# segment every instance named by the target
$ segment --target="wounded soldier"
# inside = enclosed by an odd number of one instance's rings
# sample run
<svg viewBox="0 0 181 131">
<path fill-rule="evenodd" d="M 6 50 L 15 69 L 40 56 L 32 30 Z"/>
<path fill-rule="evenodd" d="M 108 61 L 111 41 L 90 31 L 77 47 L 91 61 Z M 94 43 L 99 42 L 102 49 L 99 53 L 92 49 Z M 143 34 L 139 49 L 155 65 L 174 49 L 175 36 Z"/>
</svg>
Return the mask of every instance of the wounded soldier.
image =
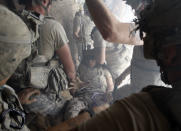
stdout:
<svg viewBox="0 0 181 131">
<path fill-rule="evenodd" d="M 65 119 L 73 118 L 74 117 L 78 115 L 79 115 L 80 112 L 87 110 L 90 112 L 93 112 L 91 111 L 94 107 L 103 105 L 103 109 L 107 108 L 109 104 L 113 88 L 113 84 L 112 77 L 109 71 L 105 67 L 96 64 L 96 60 L 93 50 L 87 50 L 83 55 L 83 59 L 79 67 L 78 72 L 79 70 L 80 79 L 85 82 L 82 87 L 81 87 L 76 90 L 72 91 L 73 99 L 69 101 L 69 102 L 66 108 Z"/>
</svg>

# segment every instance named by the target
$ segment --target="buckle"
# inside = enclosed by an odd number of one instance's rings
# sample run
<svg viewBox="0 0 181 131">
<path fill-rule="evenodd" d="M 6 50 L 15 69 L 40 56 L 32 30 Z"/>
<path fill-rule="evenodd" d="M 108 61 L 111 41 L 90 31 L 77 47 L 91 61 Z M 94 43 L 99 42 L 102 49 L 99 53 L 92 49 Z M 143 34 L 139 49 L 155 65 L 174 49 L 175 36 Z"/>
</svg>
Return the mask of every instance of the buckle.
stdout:
<svg viewBox="0 0 181 131">
<path fill-rule="evenodd" d="M 11 121 L 10 127 L 14 129 L 22 129 L 24 127 L 25 121 L 25 113 L 23 111 L 15 109 L 16 108 L 10 108 L 12 109 L 8 109 L 2 112 L 0 116 L 0 121 L 2 124 L 5 120 L 6 115 L 9 114 L 11 120 L 12 118 L 14 121 L 15 122 Z"/>
</svg>

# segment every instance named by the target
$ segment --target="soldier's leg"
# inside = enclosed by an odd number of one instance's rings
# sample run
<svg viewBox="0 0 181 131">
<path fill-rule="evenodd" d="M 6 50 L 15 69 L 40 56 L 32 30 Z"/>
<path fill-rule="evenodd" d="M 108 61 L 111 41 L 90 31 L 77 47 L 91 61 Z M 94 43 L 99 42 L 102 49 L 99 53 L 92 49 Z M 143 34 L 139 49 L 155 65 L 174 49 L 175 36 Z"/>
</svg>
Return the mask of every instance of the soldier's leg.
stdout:
<svg viewBox="0 0 181 131">
<path fill-rule="evenodd" d="M 74 99 L 70 100 L 66 108 L 66 111 L 64 115 L 65 120 L 67 120 L 74 117 L 78 116 L 79 114 L 82 110 L 87 108 L 87 107 L 84 102 L 84 101 L 78 99 L 80 98 L 72 98 Z"/>
</svg>

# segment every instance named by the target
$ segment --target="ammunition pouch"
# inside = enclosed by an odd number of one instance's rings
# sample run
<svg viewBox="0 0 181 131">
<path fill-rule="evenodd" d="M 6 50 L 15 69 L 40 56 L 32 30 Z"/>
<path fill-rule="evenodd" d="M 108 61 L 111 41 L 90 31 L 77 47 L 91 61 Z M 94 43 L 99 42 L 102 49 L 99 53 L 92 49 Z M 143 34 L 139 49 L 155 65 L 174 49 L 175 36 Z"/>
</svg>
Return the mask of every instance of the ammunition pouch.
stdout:
<svg viewBox="0 0 181 131">
<path fill-rule="evenodd" d="M 53 99 L 62 98 L 61 91 L 68 89 L 68 81 L 65 73 L 64 72 L 62 67 L 61 66 L 61 65 L 58 66 L 51 69 L 48 75 L 48 84 L 45 90 L 45 92 L 53 94 L 54 94 L 56 95 L 52 97 L 54 97 Z"/>
<path fill-rule="evenodd" d="M 60 98 L 60 91 L 64 90 L 68 88 L 68 81 L 65 73 L 63 69 L 63 67 L 58 61 L 53 59 L 54 60 L 47 61 L 44 57 L 39 55 L 33 60 L 31 65 L 29 68 L 29 72 L 30 86 L 32 86 L 34 88 L 42 89 L 46 92 L 50 94 L 55 94 L 55 96 Z"/>
<path fill-rule="evenodd" d="M 49 73 L 51 69 L 52 68 L 50 68 L 46 66 L 41 66 L 43 67 L 39 66 L 41 67 L 30 67 L 30 86 L 34 87 L 35 88 L 42 89 L 46 88 L 46 87 L 48 84 L 48 79 Z"/>
</svg>

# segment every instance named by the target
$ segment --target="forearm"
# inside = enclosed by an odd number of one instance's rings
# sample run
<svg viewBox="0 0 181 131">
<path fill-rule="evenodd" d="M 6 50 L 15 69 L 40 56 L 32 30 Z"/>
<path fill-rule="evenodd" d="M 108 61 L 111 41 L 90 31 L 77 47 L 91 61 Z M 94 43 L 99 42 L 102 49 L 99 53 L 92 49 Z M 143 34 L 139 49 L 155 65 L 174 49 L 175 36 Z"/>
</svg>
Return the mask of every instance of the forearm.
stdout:
<svg viewBox="0 0 181 131">
<path fill-rule="evenodd" d="M 70 80 L 71 80 L 75 79 L 76 73 L 74 64 L 72 58 L 70 50 L 68 44 L 65 45 L 56 51 L 56 52 L 58 55 L 60 60 L 63 65 L 65 72 Z"/>
<path fill-rule="evenodd" d="M 123 23 L 119 22 L 116 18 L 111 12 L 104 4 L 102 0 L 86 0 L 87 5 L 91 15 L 97 27 L 105 40 L 116 43 L 121 43 L 135 45 L 142 45 L 143 43 L 139 38 L 139 36 L 133 36 L 129 33 L 136 27 L 132 28 L 132 25 L 134 24 L 128 23 Z M 129 29 L 131 28 L 132 30 Z"/>
<path fill-rule="evenodd" d="M 76 76 L 76 74 L 75 67 L 73 62 L 72 57 L 68 57 L 66 58 L 68 59 L 63 62 L 62 63 L 64 67 L 65 72 L 67 75 L 69 79 L 70 80 L 74 80 Z"/>
<path fill-rule="evenodd" d="M 110 11 L 104 4 L 102 0 L 86 0 L 86 3 L 88 7 L 90 13 L 94 22 L 102 35 L 104 39 L 106 39 L 110 36 L 112 27 L 114 27 L 114 26 L 117 21 Z"/>
</svg>

